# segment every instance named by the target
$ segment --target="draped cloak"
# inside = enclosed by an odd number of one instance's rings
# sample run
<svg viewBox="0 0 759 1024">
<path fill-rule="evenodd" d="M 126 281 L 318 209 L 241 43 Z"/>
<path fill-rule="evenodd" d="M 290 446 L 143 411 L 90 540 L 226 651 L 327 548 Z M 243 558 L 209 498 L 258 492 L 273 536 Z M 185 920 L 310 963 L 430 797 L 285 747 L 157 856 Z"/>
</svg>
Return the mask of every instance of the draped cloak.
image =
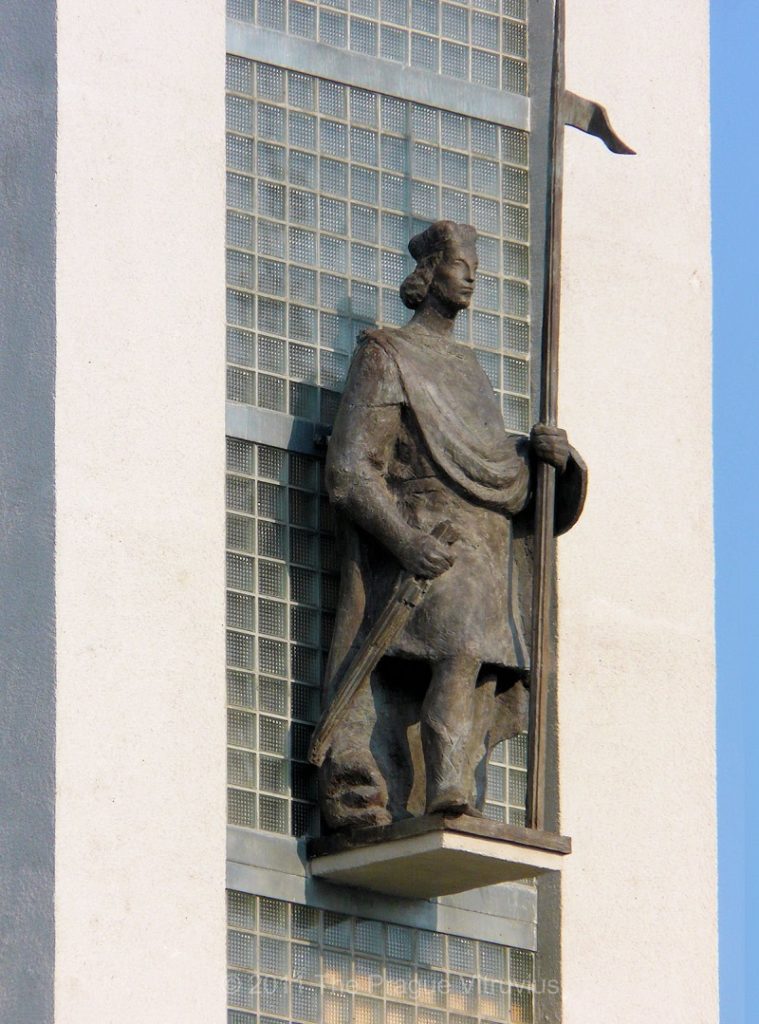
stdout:
<svg viewBox="0 0 759 1024">
<path fill-rule="evenodd" d="M 471 349 L 417 327 L 396 330 L 384 328 L 364 332 L 359 340 L 329 445 L 326 476 L 328 492 L 340 512 L 346 492 L 362 493 L 369 502 L 381 489 L 407 524 L 428 534 L 443 520 L 451 522 L 458 536 L 451 547 L 454 565 L 430 583 L 429 591 L 387 654 L 430 663 L 457 654 L 468 654 L 513 680 L 529 673 L 528 644 L 531 595 L 530 518 L 533 472 L 527 439 L 506 434 L 499 401 Z M 340 594 L 326 677 L 327 699 L 389 597 L 401 568 L 387 549 L 345 515 L 339 516 L 339 541 L 342 554 Z M 570 528 L 579 516 L 584 499 L 586 472 L 575 452 L 557 482 L 556 532 Z M 379 411 L 397 410 L 381 422 L 391 422 L 390 435 L 378 438 Z M 502 736 L 516 732 L 526 723 L 503 723 Z"/>
</svg>

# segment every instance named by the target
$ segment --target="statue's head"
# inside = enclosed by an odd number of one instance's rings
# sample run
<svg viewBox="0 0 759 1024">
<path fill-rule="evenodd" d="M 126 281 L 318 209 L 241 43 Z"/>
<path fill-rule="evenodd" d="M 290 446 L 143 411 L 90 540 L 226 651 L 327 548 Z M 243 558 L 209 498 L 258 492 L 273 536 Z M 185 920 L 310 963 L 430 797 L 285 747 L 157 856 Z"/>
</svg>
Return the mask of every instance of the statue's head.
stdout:
<svg viewBox="0 0 759 1024">
<path fill-rule="evenodd" d="M 476 231 L 472 226 L 448 221 L 437 221 L 411 239 L 408 248 L 416 263 L 416 267 L 400 286 L 401 301 L 410 309 L 418 309 L 432 296 L 445 308 L 454 313 L 469 306 L 474 288 L 478 260 L 476 249 Z"/>
</svg>

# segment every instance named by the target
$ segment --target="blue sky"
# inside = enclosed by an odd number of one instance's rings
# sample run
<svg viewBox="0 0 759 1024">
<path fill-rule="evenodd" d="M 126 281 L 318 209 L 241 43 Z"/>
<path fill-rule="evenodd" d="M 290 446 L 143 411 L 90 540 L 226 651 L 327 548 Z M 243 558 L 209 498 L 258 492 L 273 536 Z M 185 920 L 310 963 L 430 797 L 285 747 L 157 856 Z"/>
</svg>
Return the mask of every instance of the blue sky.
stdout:
<svg viewBox="0 0 759 1024">
<path fill-rule="evenodd" d="M 759 142 L 759 0 L 712 0 L 712 84 L 713 246 L 715 283 L 714 332 L 715 493 L 716 503 L 720 861 L 721 1024 L 743 1024 L 757 1019 L 745 1009 L 759 1004 L 759 882 L 756 871 L 750 872 L 759 831 L 755 822 L 759 805 L 759 746 L 753 736 L 759 716 L 759 673 L 756 668 L 759 600 L 759 446 L 757 442 L 759 394 L 759 219 L 757 153 Z"/>
</svg>

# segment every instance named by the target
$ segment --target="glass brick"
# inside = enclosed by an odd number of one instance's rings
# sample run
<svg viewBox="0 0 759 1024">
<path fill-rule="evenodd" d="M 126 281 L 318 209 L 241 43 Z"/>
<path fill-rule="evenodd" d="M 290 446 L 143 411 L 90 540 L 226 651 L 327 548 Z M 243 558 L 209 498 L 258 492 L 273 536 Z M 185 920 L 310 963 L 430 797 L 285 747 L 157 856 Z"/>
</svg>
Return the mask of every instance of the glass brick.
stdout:
<svg viewBox="0 0 759 1024">
<path fill-rule="evenodd" d="M 258 376 L 257 397 L 257 404 L 263 408 L 282 412 L 286 411 L 285 386 L 284 380 L 260 372 Z"/>
<path fill-rule="evenodd" d="M 258 290 L 266 294 L 281 296 L 286 296 L 286 288 L 285 265 L 275 261 L 261 258 L 258 262 Z M 259 358 L 260 356 L 260 341 L 259 343 Z"/>
<path fill-rule="evenodd" d="M 255 602 L 251 597 L 243 594 L 227 593 L 227 625 L 231 628 L 254 631 L 256 627 Z"/>
<path fill-rule="evenodd" d="M 528 433 L 530 426 L 529 421 L 529 403 L 528 399 L 513 395 L 503 395 L 503 409 L 504 421 L 507 429 L 522 433 Z"/>
<path fill-rule="evenodd" d="M 289 386 L 289 413 L 294 416 L 312 420 L 317 418 L 318 400 L 318 389 L 312 386 L 291 382 Z"/>
<path fill-rule="evenodd" d="M 232 746 L 242 747 L 251 750 L 256 750 L 256 715 L 239 710 L 227 709 L 227 721 L 228 743 Z"/>
<path fill-rule="evenodd" d="M 348 165 L 337 160 L 322 158 L 320 162 L 320 185 L 322 191 L 334 195 L 348 196 Z"/>
<path fill-rule="evenodd" d="M 419 931 L 417 938 L 417 948 L 416 959 L 419 964 L 437 967 L 445 967 L 445 937 L 440 934 L 428 931 Z"/>
<path fill-rule="evenodd" d="M 254 511 L 254 495 L 255 485 L 252 481 L 233 476 L 228 476 L 226 484 L 226 503 L 228 509 L 250 513 Z"/>
<path fill-rule="evenodd" d="M 328 911 L 324 911 L 323 920 L 323 941 L 326 946 L 341 949 L 351 949 L 352 920 L 349 916 Z"/>
<path fill-rule="evenodd" d="M 227 754 L 228 783 L 232 786 L 237 786 L 249 789 L 255 789 L 257 785 L 256 758 L 253 752 L 229 748 Z"/>
<path fill-rule="evenodd" d="M 239 516 L 227 515 L 227 547 L 245 551 L 253 552 L 255 544 L 254 525 L 253 521 Z"/>
<path fill-rule="evenodd" d="M 475 12 L 472 16 L 472 41 L 475 46 L 488 50 L 498 51 L 500 47 L 499 32 L 499 19 L 491 15 Z"/>
<path fill-rule="evenodd" d="M 291 712 L 293 717 L 309 722 L 314 723 L 319 714 L 319 696 L 318 691 L 309 686 L 294 683 L 292 687 L 292 701 Z M 297 612 L 306 613 L 307 609 L 293 609 L 293 615 Z M 305 796 L 304 792 L 296 795 Z"/>
<path fill-rule="evenodd" d="M 503 287 L 503 311 L 512 316 L 521 316 L 526 317 L 530 316 L 530 290 L 529 286 L 519 281 L 505 281 Z"/>
<path fill-rule="evenodd" d="M 368 129 L 352 127 L 350 133 L 351 155 L 352 159 L 360 163 L 376 166 L 378 162 L 378 138 L 377 133 Z"/>
<path fill-rule="evenodd" d="M 288 1019 L 289 989 L 289 983 L 284 980 L 266 977 L 265 982 L 260 985 L 260 1009 L 262 1013 L 270 1013 Z M 266 831 L 282 831 L 277 828 L 271 828 Z"/>
<path fill-rule="evenodd" d="M 228 630 L 226 640 L 226 653 L 227 665 L 245 669 L 255 669 L 255 645 L 254 638 L 249 635 Z"/>
<path fill-rule="evenodd" d="M 259 599 L 259 629 L 262 633 L 277 637 L 287 638 L 286 617 L 286 605 L 277 602 Z"/>
<path fill-rule="evenodd" d="M 511 1000 L 511 1020 L 516 1024 L 532 1024 L 533 1018 L 533 996 L 531 990 L 512 987 L 510 992 Z"/>
<path fill-rule="evenodd" d="M 527 58 L 527 39 L 526 26 L 517 22 L 506 19 L 504 19 L 502 25 L 502 46 L 503 52 L 512 56 L 522 58 Z"/>
<path fill-rule="evenodd" d="M 256 937 L 244 932 L 229 930 L 227 936 L 227 958 L 230 966 L 237 966 L 250 969 L 255 969 L 257 965 L 256 946 Z"/>
<path fill-rule="evenodd" d="M 296 266 L 289 269 L 289 289 L 291 297 L 305 303 L 316 304 L 316 275 L 315 271 Z M 316 320 L 314 311 L 298 306 L 291 306 L 289 310 L 289 333 L 291 337 L 296 337 L 300 340 L 315 340 Z"/>
<path fill-rule="evenodd" d="M 249 475 L 254 474 L 255 454 L 255 445 L 242 439 L 227 437 L 226 442 L 226 465 L 228 470 Z"/>
<path fill-rule="evenodd" d="M 490 763 L 487 767 L 487 795 L 489 800 L 497 802 L 504 803 L 506 799 L 506 771 L 503 767 Z"/>
<path fill-rule="evenodd" d="M 524 394 L 529 393 L 529 363 L 525 360 L 516 359 L 506 356 L 503 359 L 504 389 Z"/>
<path fill-rule="evenodd" d="M 227 362 L 255 366 L 255 349 L 256 335 L 243 330 L 228 328 L 226 333 L 227 343 Z"/>
<path fill-rule="evenodd" d="M 257 1007 L 257 997 L 258 983 L 255 976 L 241 971 L 230 970 L 227 974 L 227 997 L 230 1005 L 253 1009 Z"/>
<path fill-rule="evenodd" d="M 386 933 L 387 953 L 388 957 L 398 960 L 409 961 L 413 959 L 414 943 L 414 930 L 403 926 L 398 925 L 388 924 L 386 927 Z"/>
<path fill-rule="evenodd" d="M 378 229 L 378 218 L 377 209 L 353 203 L 351 205 L 351 220 L 352 234 L 355 239 L 373 242 L 377 241 Z"/>
<path fill-rule="evenodd" d="M 298 645 L 293 645 L 291 649 L 291 671 L 293 679 L 300 682 L 318 685 L 320 681 L 321 659 L 319 652 L 311 648 Z"/>
<path fill-rule="evenodd" d="M 382 127 L 385 131 L 392 132 L 399 134 L 405 134 L 407 128 L 408 104 L 406 101 L 382 95 L 381 100 L 381 117 Z"/>
<path fill-rule="evenodd" d="M 226 236 L 228 244 L 244 248 L 253 248 L 253 243 L 255 227 L 255 219 L 245 214 L 227 211 L 226 222 Z"/>
<path fill-rule="evenodd" d="M 351 994 L 344 992 L 323 992 L 323 1015 L 324 1024 L 351 1024 L 353 1017 L 353 1000 Z"/>
<path fill-rule="evenodd" d="M 280 641 L 259 636 L 258 647 L 258 660 L 260 669 L 263 673 L 285 676 L 287 671 L 287 645 Z M 273 727 L 268 719 L 265 728 L 262 720 L 262 730 L 270 732 Z M 262 733 L 262 749 L 276 752 L 272 746 L 265 746 Z M 259 606 L 259 618 L 261 612 Z"/>
<path fill-rule="evenodd" d="M 288 702 L 287 685 L 283 680 L 262 676 L 259 681 L 259 704 L 262 711 L 283 716 L 287 715 Z"/>
<path fill-rule="evenodd" d="M 415 32 L 411 34 L 411 62 L 412 66 L 419 67 L 434 72 L 438 71 L 438 55 L 439 45 L 437 40 Z"/>
<path fill-rule="evenodd" d="M 372 322 L 377 320 L 378 306 L 378 291 L 376 287 L 358 282 L 353 282 L 351 289 L 351 299 L 353 315 L 365 321 Z M 333 386 L 333 382 L 342 386 L 347 372 L 347 364 L 343 365 L 330 361 L 327 375 L 322 374 L 322 384 L 327 387 Z"/>
<path fill-rule="evenodd" d="M 469 211 L 469 197 L 463 193 L 449 189 L 442 189 L 442 217 L 462 223 L 466 223 L 470 220 Z M 461 316 L 457 319 L 461 322 Z"/>
<path fill-rule="evenodd" d="M 381 0 L 381 16 L 383 20 L 402 26 L 408 24 L 408 0 Z"/>
<path fill-rule="evenodd" d="M 476 943 L 471 939 L 455 936 L 448 936 L 448 964 L 449 970 L 464 973 L 475 974 L 477 969 Z"/>
<path fill-rule="evenodd" d="M 316 233 L 300 228 L 291 227 L 288 234 L 289 244 L 289 258 L 298 263 L 314 265 L 316 261 Z M 284 252 L 284 240 L 279 251 Z"/>
<path fill-rule="evenodd" d="M 469 52 L 467 46 L 449 42 L 443 42 L 441 46 L 441 74 L 465 80 L 469 79 Z"/>
<path fill-rule="evenodd" d="M 311 5 L 299 2 L 299 0 L 289 0 L 289 30 L 293 35 L 309 39 L 316 39 L 316 8 Z"/>
<path fill-rule="evenodd" d="M 509 804 L 519 807 L 523 807 L 526 805 L 527 793 L 527 773 L 513 769 L 509 770 Z"/>
<path fill-rule="evenodd" d="M 385 1019 L 388 1024 L 413 1024 L 415 1017 L 415 1012 L 413 1007 L 405 1004 L 387 1002 Z"/>
<path fill-rule="evenodd" d="M 358 14 L 362 15 L 368 18 L 376 18 L 378 15 L 378 0 L 350 0 L 350 7 L 352 12 Z"/>
<path fill-rule="evenodd" d="M 258 566 L 258 588 L 260 593 L 271 596 L 286 598 L 286 583 L 285 566 L 276 563 L 260 560 Z"/>
<path fill-rule="evenodd" d="M 474 83 L 496 89 L 499 85 L 499 59 L 494 53 L 490 53 L 479 50 L 473 50 L 471 57 L 471 79 Z"/>
<path fill-rule="evenodd" d="M 384 25 L 380 29 L 380 56 L 385 59 L 405 64 L 408 60 L 408 34 L 403 30 Z"/>
<path fill-rule="evenodd" d="M 377 95 L 370 91 L 354 87 L 350 89 L 350 113 L 351 121 L 357 125 L 376 126 L 378 122 L 378 112 Z"/>
<path fill-rule="evenodd" d="M 290 376 L 296 380 L 305 381 L 312 383 L 316 383 L 317 372 L 316 367 L 316 353 L 314 349 L 303 345 L 290 344 L 289 351 Z"/>
<path fill-rule="evenodd" d="M 255 299 L 251 294 L 233 289 L 227 289 L 227 319 L 230 324 L 245 327 L 255 327 Z"/>
<path fill-rule="evenodd" d="M 378 172 L 361 167 L 351 166 L 351 197 L 359 202 L 376 204 L 378 199 L 379 183 L 379 177 Z"/>
<path fill-rule="evenodd" d="M 511 319 L 506 319 L 504 322 L 504 347 L 515 351 L 524 352 L 529 352 L 529 325 L 523 322 L 516 321 Z"/>
<path fill-rule="evenodd" d="M 507 276 L 519 278 L 527 280 L 529 276 L 529 249 L 525 246 L 510 242 L 504 242 L 503 247 L 504 272 Z"/>
<path fill-rule="evenodd" d="M 291 934 L 293 938 L 311 942 L 319 942 L 320 914 L 315 908 L 297 905 L 293 905 L 291 909 Z"/>
<path fill-rule="evenodd" d="M 377 25 L 364 19 L 350 18 L 350 50 L 368 55 L 376 55 L 377 51 Z"/>
<path fill-rule="evenodd" d="M 508 238 L 524 242 L 528 241 L 529 229 L 529 223 L 528 210 L 523 207 L 514 206 L 509 204 L 504 204 L 503 208 L 504 214 L 504 232 Z"/>
<path fill-rule="evenodd" d="M 294 801 L 291 805 L 291 835 L 298 837 L 305 835 L 319 835 L 319 814 L 317 809 L 312 805 Z"/>
<path fill-rule="evenodd" d="M 503 198 L 508 201 L 526 204 L 528 201 L 528 176 L 526 171 L 521 169 L 510 167 L 504 167 L 503 172 L 503 183 L 502 188 Z"/>
<path fill-rule="evenodd" d="M 259 181 L 257 189 L 258 209 L 260 214 L 273 220 L 283 220 L 285 215 L 285 188 L 280 185 L 271 184 L 265 181 Z"/>
<path fill-rule="evenodd" d="M 245 134 L 251 134 L 253 130 L 255 104 L 250 100 L 235 96 L 227 95 L 226 100 L 226 125 L 227 129 Z"/>
<path fill-rule="evenodd" d="M 267 975 L 287 976 L 289 968 L 289 949 L 286 941 L 262 935 L 259 941 L 259 961 L 261 972 Z"/>
<path fill-rule="evenodd" d="M 339 48 L 346 48 L 348 44 L 348 18 L 344 15 L 329 11 L 321 10 L 319 14 L 319 38 L 321 42 Z"/>
<path fill-rule="evenodd" d="M 472 162 L 472 186 L 475 191 L 486 195 L 497 196 L 499 192 L 499 165 L 494 161 L 479 159 L 474 159 Z"/>
<path fill-rule="evenodd" d="M 254 17 L 254 0 L 226 0 L 226 15 L 230 18 L 243 21 L 252 21 Z"/>
<path fill-rule="evenodd" d="M 243 591 L 252 591 L 254 587 L 254 581 L 255 563 L 254 559 L 234 554 L 227 554 L 226 561 L 227 585 Z"/>
<path fill-rule="evenodd" d="M 252 895 L 232 890 L 227 890 L 227 921 L 229 926 L 252 930 L 256 930 L 257 910 L 257 898 Z"/>
<path fill-rule="evenodd" d="M 500 213 L 500 205 L 497 201 L 474 195 L 472 198 L 472 222 L 477 229 L 491 233 L 499 233 L 501 220 Z"/>
<path fill-rule="evenodd" d="M 253 140 L 239 136 L 228 134 L 226 138 L 226 157 L 227 167 L 251 173 L 255 170 L 255 149 Z"/>
<path fill-rule="evenodd" d="M 357 996 L 354 999 L 354 1018 L 355 1024 L 383 1024 L 384 1018 L 384 1005 L 382 1001 L 365 997 Z"/>
<path fill-rule="evenodd" d="M 384 995 L 384 981 L 381 963 L 361 957 L 354 957 L 354 981 L 355 989 L 360 992 L 380 996 Z"/>
<path fill-rule="evenodd" d="M 319 950 L 298 944 L 292 944 L 292 976 L 294 980 L 319 981 L 321 976 L 321 959 Z"/>
<path fill-rule="evenodd" d="M 347 204 L 340 200 L 319 197 L 319 221 L 321 229 L 339 235 L 347 235 Z"/>
<path fill-rule="evenodd" d="M 445 38 L 455 40 L 462 42 L 467 42 L 469 38 L 468 13 L 465 7 L 454 6 L 448 3 L 442 3 L 442 33 Z"/>
<path fill-rule="evenodd" d="M 287 75 L 288 99 L 291 106 L 306 110 L 314 110 L 316 105 L 316 81 L 310 76 L 291 71 Z"/>
<path fill-rule="evenodd" d="M 321 1000 L 319 988 L 294 982 L 291 991 L 292 1009 L 293 1019 L 304 1024 L 311 1022 L 315 1024 L 320 1021 L 321 1013 Z"/>
<path fill-rule="evenodd" d="M 257 445 L 258 475 L 269 480 L 283 482 L 287 479 L 287 455 L 283 450 L 263 445 Z"/>
<path fill-rule="evenodd" d="M 509 17 L 523 21 L 526 21 L 526 4 L 527 0 L 502 0 L 503 13 Z"/>
<path fill-rule="evenodd" d="M 292 185 L 316 189 L 317 175 L 317 157 L 313 154 L 292 150 L 290 155 L 288 179 Z"/>
<path fill-rule="evenodd" d="M 322 114 L 334 117 L 345 118 L 347 109 L 347 87 L 327 80 L 319 80 L 319 109 Z"/>
<path fill-rule="evenodd" d="M 299 306 L 291 305 L 289 309 L 289 333 L 291 338 L 308 342 L 315 343 L 317 338 L 317 315 L 315 310 Z M 305 301 L 316 304 L 315 274 L 305 271 L 300 268 L 291 268 L 291 278 L 290 285 L 292 294 Z"/>
<path fill-rule="evenodd" d="M 527 95 L 527 64 L 505 56 L 502 60 L 502 88 L 507 91 L 522 95 Z"/>
<path fill-rule="evenodd" d="M 438 0 L 411 0 L 411 23 L 412 27 L 421 31 L 434 35 L 438 33 L 438 14 L 439 4 Z"/>
<path fill-rule="evenodd" d="M 265 103 L 259 103 L 257 109 L 257 132 L 259 137 L 276 141 L 285 141 L 285 110 Z"/>
<path fill-rule="evenodd" d="M 311 193 L 296 189 L 289 189 L 289 206 L 290 218 L 293 223 L 315 227 L 317 222 L 317 199 L 315 195 Z"/>
<path fill-rule="evenodd" d="M 298 112 L 291 112 L 288 117 L 288 138 L 291 145 L 311 151 L 316 150 L 316 142 L 317 122 L 314 116 Z"/>
<path fill-rule="evenodd" d="M 264 27 L 284 31 L 286 26 L 286 12 L 284 0 L 258 0 L 258 23 Z"/>
</svg>

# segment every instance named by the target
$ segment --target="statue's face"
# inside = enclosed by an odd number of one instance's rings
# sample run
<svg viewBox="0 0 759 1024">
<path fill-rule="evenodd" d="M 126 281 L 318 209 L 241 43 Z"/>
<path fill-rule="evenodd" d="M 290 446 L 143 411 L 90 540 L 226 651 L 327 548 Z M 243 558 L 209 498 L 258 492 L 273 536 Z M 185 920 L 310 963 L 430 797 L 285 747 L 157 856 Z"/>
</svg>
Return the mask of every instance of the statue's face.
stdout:
<svg viewBox="0 0 759 1024">
<path fill-rule="evenodd" d="M 461 310 L 469 307 L 474 289 L 476 272 L 478 267 L 478 258 L 475 248 L 452 245 L 436 268 L 431 286 L 437 296 L 442 302 L 456 310 Z"/>
</svg>

